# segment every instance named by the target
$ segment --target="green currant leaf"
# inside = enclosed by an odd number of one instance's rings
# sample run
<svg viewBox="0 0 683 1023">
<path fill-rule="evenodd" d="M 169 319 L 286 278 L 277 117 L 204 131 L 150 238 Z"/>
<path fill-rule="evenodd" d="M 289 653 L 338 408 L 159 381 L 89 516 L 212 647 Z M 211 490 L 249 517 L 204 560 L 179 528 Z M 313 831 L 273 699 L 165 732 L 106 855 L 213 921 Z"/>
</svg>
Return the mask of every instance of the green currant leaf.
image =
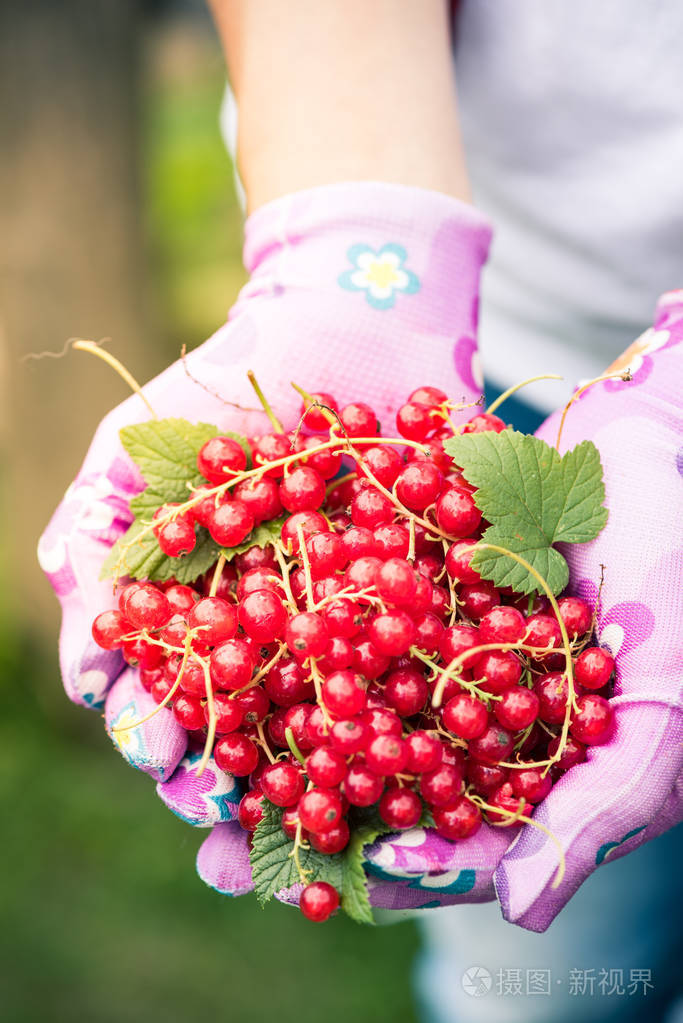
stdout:
<svg viewBox="0 0 683 1023">
<path fill-rule="evenodd" d="M 257 898 L 263 905 L 276 893 L 300 883 L 300 877 L 294 858 L 290 854 L 294 847 L 294 842 L 286 836 L 281 826 L 283 811 L 264 798 L 262 802 L 263 816 L 254 833 L 250 855 L 253 882 Z M 302 869 L 307 873 L 307 882 L 326 881 L 340 892 L 343 884 L 341 854 L 326 855 L 309 848 L 300 848 L 299 858 Z"/>
<path fill-rule="evenodd" d="M 100 578 L 128 576 L 133 579 L 148 579 L 154 581 L 164 581 L 174 578 L 180 583 L 189 584 L 210 569 L 218 559 L 221 550 L 205 529 L 198 529 L 196 546 L 189 554 L 174 558 L 169 557 L 162 552 L 151 530 L 143 532 L 149 525 L 144 519 L 136 519 L 125 533 L 112 548 L 102 567 Z"/>
<path fill-rule="evenodd" d="M 123 446 L 140 469 L 150 489 L 161 497 L 161 503 L 186 501 L 189 496 L 188 484 L 196 486 L 206 482 L 197 469 L 197 455 L 200 448 L 208 439 L 219 434 L 218 426 L 203 423 L 195 424 L 180 418 L 157 419 L 122 428 L 119 435 Z"/>
<path fill-rule="evenodd" d="M 231 548 L 224 548 L 221 552 L 225 557 L 227 561 L 231 561 L 236 555 L 244 552 L 254 546 L 264 547 L 280 538 L 282 526 L 286 519 L 286 515 L 281 517 L 264 522 L 256 526 L 245 540 L 240 544 Z"/>
<path fill-rule="evenodd" d="M 371 924 L 375 923 L 370 904 L 367 880 L 364 868 L 364 847 L 390 831 L 376 812 L 362 823 L 350 819 L 351 836 L 348 844 L 341 854 L 342 860 L 342 874 L 341 907 L 352 919 L 359 923 Z"/>
<path fill-rule="evenodd" d="M 604 505 L 605 492 L 599 453 L 593 442 L 584 441 L 563 456 L 539 438 L 507 429 L 498 434 L 491 432 L 455 436 L 445 442 L 445 449 L 462 469 L 465 478 L 476 487 L 475 502 L 491 525 L 482 536 L 482 541 L 502 546 L 526 559 L 548 583 L 554 594 L 559 593 L 568 583 L 568 565 L 553 545 L 558 542 L 583 543 L 595 538 L 606 524 L 608 513 Z M 511 558 L 491 550 L 479 550 L 474 557 L 471 565 L 485 578 L 500 586 L 512 586 L 515 591 L 527 594 L 542 590 L 534 576 Z"/>
</svg>

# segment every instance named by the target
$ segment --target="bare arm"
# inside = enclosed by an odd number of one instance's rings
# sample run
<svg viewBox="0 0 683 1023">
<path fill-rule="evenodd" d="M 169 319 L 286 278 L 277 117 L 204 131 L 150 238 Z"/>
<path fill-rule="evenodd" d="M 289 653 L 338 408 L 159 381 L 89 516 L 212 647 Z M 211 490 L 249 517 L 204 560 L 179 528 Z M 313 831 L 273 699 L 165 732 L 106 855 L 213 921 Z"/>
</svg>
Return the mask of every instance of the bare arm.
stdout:
<svg viewBox="0 0 683 1023">
<path fill-rule="evenodd" d="M 468 201 L 470 196 L 459 131 L 446 0 L 209 0 L 226 54 L 232 84 L 239 106 L 238 162 L 250 210 L 291 191 L 339 181 L 364 180 L 386 181 L 434 189 Z"/>
</svg>

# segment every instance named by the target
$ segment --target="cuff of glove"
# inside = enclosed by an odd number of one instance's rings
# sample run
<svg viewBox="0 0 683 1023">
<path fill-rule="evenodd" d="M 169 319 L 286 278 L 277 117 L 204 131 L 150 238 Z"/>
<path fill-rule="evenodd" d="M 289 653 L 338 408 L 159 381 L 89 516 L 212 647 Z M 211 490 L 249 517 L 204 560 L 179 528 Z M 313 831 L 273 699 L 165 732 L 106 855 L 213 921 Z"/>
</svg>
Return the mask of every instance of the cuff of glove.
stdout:
<svg viewBox="0 0 683 1023">
<path fill-rule="evenodd" d="M 377 182 L 351 182 L 318 187 L 284 196 L 259 208 L 247 220 L 245 231 L 244 264 L 253 277 L 247 291 L 311 288 L 362 292 L 368 305 L 376 311 L 391 308 L 406 295 L 420 295 L 420 301 L 411 305 L 428 306 L 442 328 L 449 304 L 456 308 L 458 296 L 477 295 L 479 274 L 488 254 L 492 233 L 490 222 L 472 206 L 450 196 L 420 188 Z M 471 311 L 472 331 L 476 325 L 476 307 Z"/>
</svg>

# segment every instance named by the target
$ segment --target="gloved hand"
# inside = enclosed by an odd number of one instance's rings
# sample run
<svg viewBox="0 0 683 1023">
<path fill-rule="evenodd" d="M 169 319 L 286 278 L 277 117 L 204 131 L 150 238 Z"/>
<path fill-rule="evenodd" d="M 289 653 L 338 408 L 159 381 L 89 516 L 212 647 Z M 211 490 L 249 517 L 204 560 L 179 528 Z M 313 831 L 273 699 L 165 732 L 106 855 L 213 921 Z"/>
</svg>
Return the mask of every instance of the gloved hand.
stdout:
<svg viewBox="0 0 683 1023">
<path fill-rule="evenodd" d="M 599 447 L 604 468 L 609 519 L 606 527 L 594 542 L 567 550 L 573 592 L 595 604 L 602 566 L 606 566 L 597 619 L 597 640 L 616 658 L 616 738 L 606 746 L 590 748 L 587 760 L 562 777 L 533 815 L 556 835 L 565 850 L 567 870 L 562 884 L 554 891 L 550 886 L 557 864 L 557 849 L 539 830 L 525 827 L 502 859 L 493 879 L 505 918 L 533 931 L 544 931 L 586 878 L 606 860 L 622 856 L 677 824 L 683 815 L 683 646 L 681 639 L 683 576 L 683 414 L 683 290 L 661 296 L 652 328 L 636 341 L 613 369 L 631 368 L 632 383 L 612 381 L 592 386 L 569 411 L 562 437 L 561 451 L 589 438 Z M 556 441 L 559 417 L 553 414 L 538 432 L 549 444 Z"/>
<path fill-rule="evenodd" d="M 476 401 L 482 386 L 476 368 L 476 326 L 479 277 L 492 233 L 485 219 L 469 205 L 436 193 L 402 186 L 360 183 L 313 189 L 272 202 L 251 216 L 246 227 L 245 263 L 251 275 L 225 325 L 206 343 L 144 387 L 146 397 L 159 416 L 180 416 L 253 435 L 269 429 L 263 414 L 229 406 L 194 382 L 198 381 L 231 402 L 250 407 L 255 402 L 245 375 L 252 368 L 287 429 L 299 419 L 299 399 L 289 385 L 291 378 L 308 390 L 329 389 L 342 404 L 355 399 L 368 402 L 391 431 L 396 410 L 417 385 L 435 382 L 456 399 Z M 200 874 L 215 887 L 238 894 L 250 886 L 245 835 L 233 821 L 239 796 L 235 784 L 211 761 L 200 779 L 192 770 L 185 734 L 166 707 L 140 728 L 112 732 L 145 716 L 156 706 L 117 652 L 104 652 L 91 640 L 90 627 L 95 614 L 114 605 L 111 583 L 99 581 L 100 568 L 109 547 L 129 524 L 128 501 L 144 484 L 119 444 L 119 428 L 150 417 L 141 399 L 135 395 L 104 417 L 79 474 L 40 541 L 39 558 L 63 605 L 60 658 L 66 692 L 73 701 L 104 710 L 108 728 L 130 763 L 157 778 L 159 794 L 174 811 L 195 825 L 217 825 L 199 855 Z M 441 870 L 450 870 L 447 844 L 430 837 Z M 494 855 L 487 854 L 488 878 L 503 848 L 499 840 Z M 473 848 L 463 860 L 463 869 L 480 865 Z"/>
</svg>

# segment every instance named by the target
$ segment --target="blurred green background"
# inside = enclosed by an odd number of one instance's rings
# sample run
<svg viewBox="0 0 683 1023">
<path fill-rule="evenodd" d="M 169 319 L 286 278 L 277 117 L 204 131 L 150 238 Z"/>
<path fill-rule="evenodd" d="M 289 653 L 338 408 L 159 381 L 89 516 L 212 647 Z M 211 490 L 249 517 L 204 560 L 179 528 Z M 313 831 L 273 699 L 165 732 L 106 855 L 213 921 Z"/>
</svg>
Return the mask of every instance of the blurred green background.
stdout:
<svg viewBox="0 0 683 1023">
<path fill-rule="evenodd" d="M 0 875 L 0 1020 L 52 1023 L 80 1018 L 96 1023 L 207 1018 L 250 1023 L 269 1013 L 281 1021 L 413 1020 L 409 970 L 419 941 L 412 924 L 370 930 L 338 918 L 319 928 L 277 903 L 262 911 L 252 897 L 231 901 L 206 888 L 194 873 L 194 855 L 204 835 L 173 817 L 157 799 L 150 779 L 131 770 L 111 747 L 99 716 L 69 705 L 61 689 L 57 661 L 58 607 L 35 562 L 36 538 L 77 469 L 97 420 L 126 392 L 104 366 L 80 354 L 22 362 L 29 353 L 60 350 L 68 336 L 112 337 L 112 350 L 143 380 L 220 326 L 244 278 L 241 263 L 241 221 L 230 164 L 217 128 L 225 68 L 209 21 L 199 4 L 137 4 L 129 0 L 45 0 L 30 4 L 7 2 L 0 15 L 0 91 L 7 100 L 0 119 L 0 235 L 0 365 L 3 483 L 0 640 L 0 789 L 3 811 L 3 869 Z"/>
</svg>

